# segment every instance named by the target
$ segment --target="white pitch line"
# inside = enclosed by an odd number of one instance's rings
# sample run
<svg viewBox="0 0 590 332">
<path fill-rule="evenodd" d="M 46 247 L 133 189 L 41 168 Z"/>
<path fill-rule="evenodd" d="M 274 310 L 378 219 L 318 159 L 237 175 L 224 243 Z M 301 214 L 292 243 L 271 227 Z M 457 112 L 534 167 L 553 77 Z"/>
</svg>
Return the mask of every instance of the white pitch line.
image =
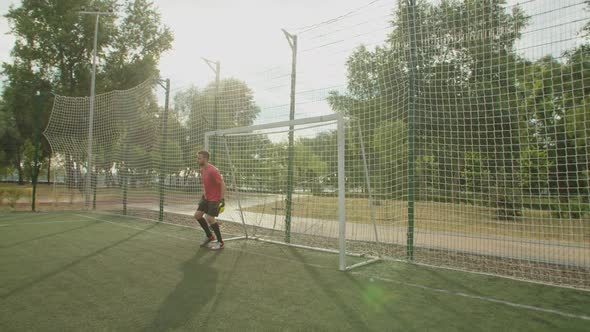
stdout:
<svg viewBox="0 0 590 332">
<path fill-rule="evenodd" d="M 391 279 L 379 277 L 371 276 L 358 272 L 350 272 L 350 273 L 378 280 L 385 282 L 394 283 L 430 291 L 445 294 L 488 302 L 505 305 L 522 309 L 558 315 L 563 317 L 580 319 L 590 321 L 590 316 L 574 314 L 556 310 L 543 308 L 539 307 L 501 300 L 488 297 L 468 294 L 467 293 L 457 292 L 445 289 L 435 288 L 417 284 L 407 283 Z"/>
</svg>

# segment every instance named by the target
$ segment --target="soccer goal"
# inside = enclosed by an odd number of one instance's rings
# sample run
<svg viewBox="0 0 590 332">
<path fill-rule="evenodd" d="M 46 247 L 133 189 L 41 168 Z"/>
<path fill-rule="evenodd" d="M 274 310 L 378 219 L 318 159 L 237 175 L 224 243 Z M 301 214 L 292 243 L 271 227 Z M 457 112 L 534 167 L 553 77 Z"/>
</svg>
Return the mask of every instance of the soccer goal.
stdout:
<svg viewBox="0 0 590 332">
<path fill-rule="evenodd" d="M 345 120 L 341 113 L 295 120 L 210 131 L 204 134 L 205 149 L 209 150 L 213 157 L 212 161 L 221 171 L 225 179 L 227 203 L 222 220 L 241 223 L 245 238 L 309 249 L 339 253 L 339 269 L 343 271 L 376 261 L 377 258 L 359 252 L 353 253 L 347 249 L 345 170 Z M 347 265 L 347 256 L 366 257 L 367 259 Z"/>
</svg>

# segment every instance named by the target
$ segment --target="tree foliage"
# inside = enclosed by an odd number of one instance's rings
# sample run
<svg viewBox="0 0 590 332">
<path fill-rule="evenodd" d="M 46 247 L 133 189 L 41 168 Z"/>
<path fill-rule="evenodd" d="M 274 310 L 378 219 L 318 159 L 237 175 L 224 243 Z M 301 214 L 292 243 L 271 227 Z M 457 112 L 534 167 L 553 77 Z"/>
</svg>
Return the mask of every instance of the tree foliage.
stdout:
<svg viewBox="0 0 590 332">
<path fill-rule="evenodd" d="M 37 91 L 43 92 L 41 129 L 46 125 L 52 102 L 51 93 L 69 96 L 85 96 L 89 95 L 95 23 L 95 16 L 81 15 L 78 11 L 84 7 L 105 11 L 109 8 L 115 9 L 119 16 L 104 16 L 100 18 L 97 45 L 97 56 L 98 60 L 96 93 L 129 88 L 158 73 L 157 67 L 161 54 L 170 49 L 173 37 L 170 29 L 162 24 L 158 11 L 150 0 L 96 0 L 48 1 L 22 0 L 19 6 L 11 6 L 5 17 L 10 25 L 10 33 L 16 40 L 11 52 L 12 62 L 2 63 L 2 72 L 6 79 L 5 88 L 2 95 L 4 102 L 3 112 L 11 114 L 5 116 L 14 118 L 20 139 L 15 141 L 17 150 L 22 152 L 25 139 L 33 137 L 33 121 L 38 104 L 34 97 Z M 23 164 L 19 153 L 5 154 L 2 166 L 12 165 L 18 170 L 21 181 Z M 44 142 L 41 161 L 49 157 L 49 146 Z"/>
<path fill-rule="evenodd" d="M 373 156 L 370 172 L 386 192 L 394 193 L 398 187 L 395 181 L 405 181 L 407 137 L 400 137 L 413 113 L 416 143 L 415 152 L 419 193 L 429 193 L 423 199 L 435 199 L 438 194 L 453 200 L 463 193 L 487 198 L 480 202 L 499 208 L 504 216 L 514 215 L 520 202 L 513 201 L 514 197 L 555 193 L 564 201 L 588 194 L 589 152 L 588 129 L 590 60 L 588 43 L 566 51 L 561 61 L 548 56 L 532 63 L 515 52 L 515 45 L 529 19 L 517 5 L 507 9 L 506 1 L 446 0 L 435 2 L 418 0 L 413 8 L 404 0 L 394 11 L 391 31 L 387 42 L 372 49 L 360 45 L 347 60 L 347 91 L 332 91 L 328 99 L 333 109 L 352 117 L 361 124 L 367 152 Z M 347 136 L 347 145 L 355 144 L 358 134 Z M 414 60 L 409 56 L 413 38 L 416 46 Z M 408 90 L 410 77 L 415 80 L 414 91 Z M 588 39 L 589 24 L 580 33 Z M 363 174 L 356 163 L 354 174 Z M 412 94 L 415 98 L 415 104 L 408 103 Z M 433 176 L 441 177 L 441 181 L 433 181 Z M 436 193 L 431 187 L 437 182 Z"/>
</svg>

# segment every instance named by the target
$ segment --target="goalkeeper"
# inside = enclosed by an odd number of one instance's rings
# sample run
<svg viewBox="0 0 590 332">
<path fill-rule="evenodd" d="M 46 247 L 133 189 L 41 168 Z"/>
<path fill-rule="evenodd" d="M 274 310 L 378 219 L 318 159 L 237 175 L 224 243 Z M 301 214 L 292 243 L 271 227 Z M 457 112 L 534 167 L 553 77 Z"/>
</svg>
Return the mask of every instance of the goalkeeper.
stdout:
<svg viewBox="0 0 590 332">
<path fill-rule="evenodd" d="M 216 167 L 209 163 L 209 153 L 206 151 L 199 151 L 197 154 L 197 162 L 200 167 L 201 180 L 204 187 L 204 193 L 199 203 L 198 208 L 194 215 L 195 218 L 199 223 L 205 232 L 206 236 L 200 247 L 208 246 L 209 243 L 217 239 L 217 242 L 210 248 L 213 250 L 219 250 L 224 248 L 224 243 L 222 239 L 218 222 L 215 219 L 223 209 L 225 204 L 224 199 L 225 185 L 222 177 L 219 171 Z M 215 234 L 211 234 L 210 227 Z"/>
</svg>

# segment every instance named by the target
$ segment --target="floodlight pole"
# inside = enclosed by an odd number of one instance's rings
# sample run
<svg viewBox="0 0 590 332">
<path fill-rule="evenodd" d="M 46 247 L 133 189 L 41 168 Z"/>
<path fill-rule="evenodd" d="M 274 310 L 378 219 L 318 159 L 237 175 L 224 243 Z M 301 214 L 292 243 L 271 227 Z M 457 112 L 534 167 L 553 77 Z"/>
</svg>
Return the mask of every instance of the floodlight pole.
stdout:
<svg viewBox="0 0 590 332">
<path fill-rule="evenodd" d="M 93 127 L 95 100 L 96 63 L 97 45 L 99 22 L 100 16 L 116 16 L 112 11 L 102 12 L 97 10 L 95 11 L 80 11 L 79 14 L 84 15 L 96 15 L 93 45 L 93 58 L 90 93 L 89 118 L 88 141 L 88 157 L 86 181 L 86 208 L 90 208 L 90 197 L 92 190 L 92 170 L 93 166 L 92 163 Z M 93 207 L 94 210 L 96 206 L 96 192 L 94 192 Z"/>
<path fill-rule="evenodd" d="M 213 130 L 219 130 L 218 114 L 219 112 L 219 100 L 220 78 L 220 61 L 214 61 L 204 58 L 202 58 L 205 62 L 216 75 L 215 86 L 214 109 L 213 108 L 214 116 Z M 216 159 L 215 146 L 214 142 L 211 142 L 211 160 L 213 161 Z"/>
<path fill-rule="evenodd" d="M 294 146 L 294 129 L 293 125 L 290 125 L 288 136 L 289 141 L 288 152 L 288 164 L 287 185 L 285 215 L 285 242 L 290 244 L 291 236 L 291 224 L 292 204 L 293 182 L 294 173 L 293 172 Z M 291 86 L 290 99 L 290 109 L 289 120 L 291 121 L 295 119 L 295 103 L 296 81 L 297 36 L 298 35 L 293 35 L 282 29 L 283 32 L 291 48 L 292 52 Z"/>
</svg>

